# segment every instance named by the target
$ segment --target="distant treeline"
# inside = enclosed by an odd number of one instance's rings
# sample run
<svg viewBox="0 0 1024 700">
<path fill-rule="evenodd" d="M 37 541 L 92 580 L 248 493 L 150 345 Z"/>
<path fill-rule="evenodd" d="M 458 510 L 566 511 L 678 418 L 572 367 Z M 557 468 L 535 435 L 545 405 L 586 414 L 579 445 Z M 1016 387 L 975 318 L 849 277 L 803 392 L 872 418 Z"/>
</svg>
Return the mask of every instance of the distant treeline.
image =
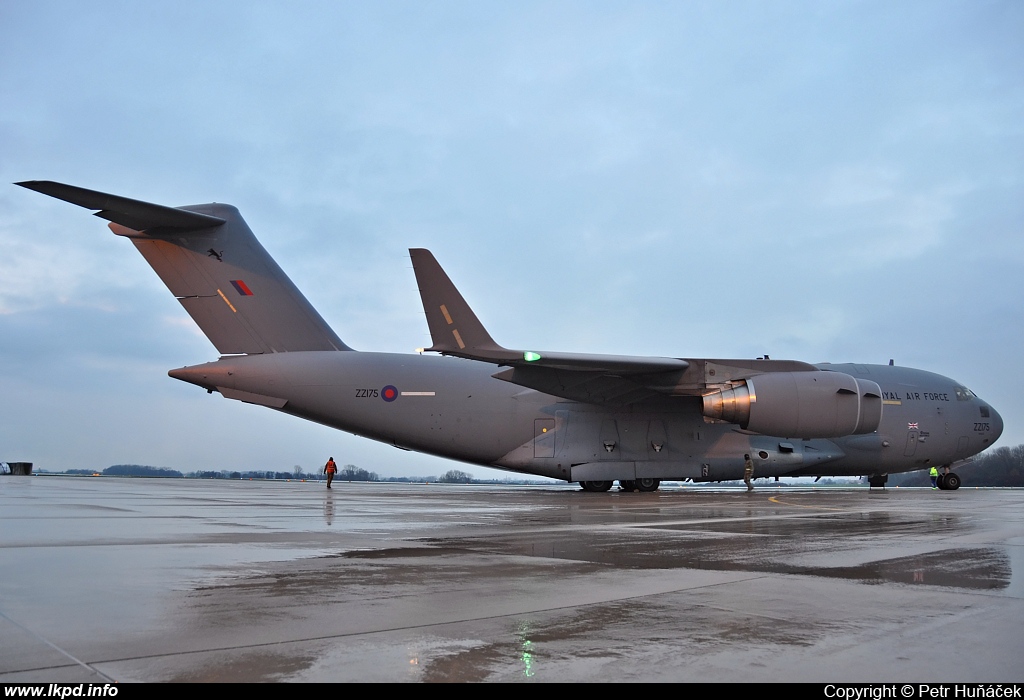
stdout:
<svg viewBox="0 0 1024 700">
<path fill-rule="evenodd" d="M 972 462 L 956 469 L 964 486 L 1024 487 L 1024 444 L 1013 447 L 1003 447 L 983 453 Z M 120 476 L 174 478 L 288 480 L 316 480 L 324 478 L 322 472 L 309 473 L 296 466 L 290 472 L 263 470 L 237 471 L 198 471 L 185 474 L 177 470 L 141 465 L 114 465 L 99 472 L 107 476 Z M 335 479 L 339 481 L 366 482 L 485 484 L 516 484 L 549 483 L 544 481 L 534 481 L 513 477 L 502 479 L 476 479 L 466 472 L 453 469 L 438 477 L 381 477 L 377 474 L 348 463 L 339 469 Z M 890 475 L 888 486 L 930 486 L 928 468 L 914 472 Z M 92 475 L 94 470 L 70 469 L 64 473 Z M 826 479 L 823 484 L 831 483 Z"/>
<path fill-rule="evenodd" d="M 97 473 L 109 476 L 134 476 L 168 478 L 182 478 L 184 475 L 179 471 L 170 469 L 153 467 L 142 465 L 113 465 Z M 68 474 L 85 475 L 97 474 L 95 470 L 78 469 L 69 469 L 64 472 Z"/>
<path fill-rule="evenodd" d="M 313 473 L 303 472 L 300 467 L 295 467 L 291 472 L 277 471 L 197 471 L 184 474 L 180 471 L 144 465 L 114 465 L 99 472 L 83 469 L 68 469 L 65 474 L 92 475 L 98 473 L 105 476 L 218 479 L 243 480 L 316 480 L 325 478 L 322 472 Z M 440 477 L 389 477 L 381 478 L 377 473 L 368 471 L 351 464 L 339 468 L 335 481 L 370 482 L 416 483 L 432 482 L 437 483 L 520 484 L 543 483 L 512 478 L 504 479 L 475 479 L 468 473 L 457 470 L 450 470 Z"/>
<path fill-rule="evenodd" d="M 987 487 L 1024 487 L 1024 444 L 1013 447 L 1001 447 L 981 454 L 970 463 L 955 469 L 962 481 L 964 487 L 982 486 Z M 929 469 L 902 474 L 890 475 L 888 486 L 930 486 Z"/>
<path fill-rule="evenodd" d="M 260 471 L 199 471 L 188 474 L 186 478 L 223 479 L 259 479 L 316 480 L 324 477 L 322 472 L 313 473 L 303 472 L 300 467 L 296 467 L 290 472 Z M 354 465 L 349 464 L 340 468 L 335 478 L 344 481 L 381 481 L 376 473 L 359 468 Z"/>
</svg>

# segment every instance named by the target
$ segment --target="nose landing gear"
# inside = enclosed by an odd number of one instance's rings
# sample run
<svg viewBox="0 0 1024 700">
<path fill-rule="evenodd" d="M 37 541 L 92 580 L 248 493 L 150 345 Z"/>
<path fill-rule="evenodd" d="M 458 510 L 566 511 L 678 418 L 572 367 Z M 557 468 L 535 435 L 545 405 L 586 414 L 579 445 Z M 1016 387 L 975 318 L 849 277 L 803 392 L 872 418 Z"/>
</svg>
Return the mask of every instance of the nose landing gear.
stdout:
<svg viewBox="0 0 1024 700">
<path fill-rule="evenodd" d="M 869 487 L 874 488 L 884 488 L 887 482 L 888 478 L 888 474 L 883 474 L 881 475 L 871 475 L 868 477 Z"/>
</svg>

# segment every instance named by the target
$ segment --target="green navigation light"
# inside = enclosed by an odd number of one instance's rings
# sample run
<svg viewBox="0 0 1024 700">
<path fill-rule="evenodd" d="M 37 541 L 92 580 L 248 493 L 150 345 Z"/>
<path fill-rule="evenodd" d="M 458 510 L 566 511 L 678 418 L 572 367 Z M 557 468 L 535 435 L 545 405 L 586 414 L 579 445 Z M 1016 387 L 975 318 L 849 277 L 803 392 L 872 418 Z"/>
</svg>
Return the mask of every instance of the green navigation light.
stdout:
<svg viewBox="0 0 1024 700">
<path fill-rule="evenodd" d="M 524 353 L 524 360 L 527 362 L 533 362 L 541 359 L 541 356 L 534 352 L 528 351 Z"/>
</svg>

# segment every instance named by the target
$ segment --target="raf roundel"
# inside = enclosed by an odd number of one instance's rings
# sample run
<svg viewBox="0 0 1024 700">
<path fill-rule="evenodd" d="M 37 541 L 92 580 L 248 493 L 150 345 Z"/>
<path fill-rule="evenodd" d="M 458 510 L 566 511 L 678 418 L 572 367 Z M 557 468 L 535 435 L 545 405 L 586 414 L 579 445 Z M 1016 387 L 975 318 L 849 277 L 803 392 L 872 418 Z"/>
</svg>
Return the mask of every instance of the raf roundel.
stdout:
<svg viewBox="0 0 1024 700">
<path fill-rule="evenodd" d="M 396 387 L 391 385 L 386 385 L 381 391 L 381 395 L 382 399 L 386 402 L 392 402 L 398 397 L 399 393 Z"/>
</svg>

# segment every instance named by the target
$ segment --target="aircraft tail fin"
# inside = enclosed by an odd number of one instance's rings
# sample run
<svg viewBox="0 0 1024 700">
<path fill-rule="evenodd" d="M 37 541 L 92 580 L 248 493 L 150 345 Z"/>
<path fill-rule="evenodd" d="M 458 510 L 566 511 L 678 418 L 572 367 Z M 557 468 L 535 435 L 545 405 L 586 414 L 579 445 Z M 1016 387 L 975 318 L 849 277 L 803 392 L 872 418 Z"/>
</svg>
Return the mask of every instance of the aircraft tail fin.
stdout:
<svg viewBox="0 0 1024 700">
<path fill-rule="evenodd" d="M 127 236 L 221 354 L 250 354 L 318 350 L 349 350 L 261 245 L 235 207 L 223 204 L 208 204 L 176 208 L 144 202 L 49 181 L 29 181 L 16 184 L 98 212 L 94 214 L 111 222 L 109 226 L 116 235 Z"/>
<path fill-rule="evenodd" d="M 449 354 L 476 358 L 494 353 L 507 354 L 505 350 L 494 341 L 430 251 L 425 249 L 409 249 L 433 345 L 429 350 Z"/>
</svg>

